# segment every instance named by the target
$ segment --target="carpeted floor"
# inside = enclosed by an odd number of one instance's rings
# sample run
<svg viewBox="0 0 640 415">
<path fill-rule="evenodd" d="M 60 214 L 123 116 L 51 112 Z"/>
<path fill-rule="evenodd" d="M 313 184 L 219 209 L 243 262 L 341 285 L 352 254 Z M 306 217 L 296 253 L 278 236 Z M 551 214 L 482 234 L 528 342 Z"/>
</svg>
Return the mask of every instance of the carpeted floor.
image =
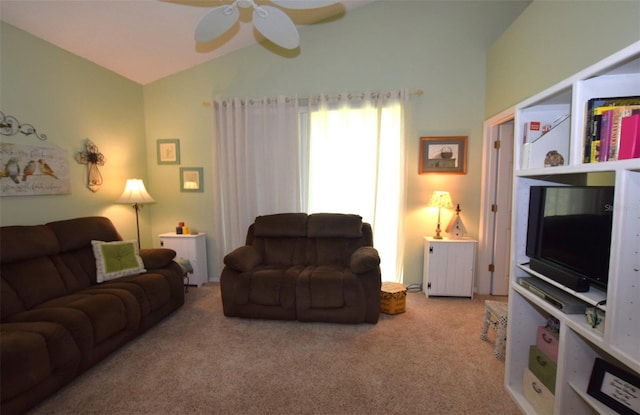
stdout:
<svg viewBox="0 0 640 415">
<path fill-rule="evenodd" d="M 200 288 L 190 288 L 183 307 L 163 322 L 114 354 L 33 410 L 33 414 L 371 414 L 519 414 L 518 410 L 503 388 L 504 363 L 493 358 L 493 343 L 480 340 L 485 297 L 479 296 L 472 300 L 461 298 L 427 298 L 420 291 L 407 294 L 407 312 L 396 315 L 382 315 L 378 325 L 346 325 L 237 319 L 223 317 L 218 283 L 212 283 Z M 496 339 L 493 331 L 489 339 Z"/>
</svg>

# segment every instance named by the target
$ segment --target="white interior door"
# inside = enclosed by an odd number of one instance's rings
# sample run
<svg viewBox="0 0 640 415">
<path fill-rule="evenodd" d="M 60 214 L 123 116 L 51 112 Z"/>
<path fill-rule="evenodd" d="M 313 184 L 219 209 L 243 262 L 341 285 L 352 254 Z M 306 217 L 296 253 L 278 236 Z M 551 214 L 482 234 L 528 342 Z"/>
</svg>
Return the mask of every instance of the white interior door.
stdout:
<svg viewBox="0 0 640 415">
<path fill-rule="evenodd" d="M 509 264 L 511 228 L 511 210 L 513 163 L 514 123 L 511 121 L 498 125 L 500 148 L 495 178 L 496 184 L 496 190 L 494 200 L 497 207 L 495 212 L 493 250 L 493 269 L 490 294 L 495 295 L 507 295 L 509 283 Z"/>
<path fill-rule="evenodd" d="M 511 232 L 511 206 L 513 163 L 514 125 L 514 110 L 510 109 L 485 122 L 481 208 L 480 238 L 478 254 L 477 291 L 481 294 L 507 295 L 509 282 L 509 252 Z"/>
</svg>

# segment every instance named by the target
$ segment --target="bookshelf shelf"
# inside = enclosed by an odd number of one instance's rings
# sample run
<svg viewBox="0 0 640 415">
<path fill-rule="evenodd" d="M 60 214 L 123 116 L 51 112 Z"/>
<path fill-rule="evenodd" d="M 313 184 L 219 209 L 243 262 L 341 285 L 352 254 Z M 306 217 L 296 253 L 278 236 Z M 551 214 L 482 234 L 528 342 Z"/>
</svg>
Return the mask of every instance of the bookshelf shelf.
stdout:
<svg viewBox="0 0 640 415">
<path fill-rule="evenodd" d="M 639 377 L 640 368 L 640 249 L 640 158 L 597 162 L 585 162 L 585 138 L 588 115 L 587 102 L 593 98 L 631 96 L 640 96 L 640 41 L 613 55 L 517 105 L 515 111 L 514 181 L 509 302 L 509 318 L 505 386 L 523 412 L 529 414 L 541 413 L 540 408 L 526 400 L 523 390 L 523 374 L 529 363 L 529 346 L 536 343 L 536 329 L 552 317 L 560 321 L 559 346 L 555 387 L 553 413 L 609 414 L 615 412 L 586 392 L 595 359 L 600 358 Z M 588 292 L 576 292 L 529 268 L 529 259 L 525 252 L 527 235 L 529 192 L 530 186 L 555 184 L 578 185 L 611 185 L 615 187 L 609 279 L 606 291 L 591 288 Z M 588 323 L 585 314 L 566 314 L 545 300 L 517 283 L 518 277 L 536 276 L 592 306 L 606 299 L 606 304 L 597 307 L 605 316 L 604 330 L 593 329 Z M 541 151 L 533 151 L 538 141 L 525 145 L 524 134 L 530 132 L 529 122 L 550 123 L 568 114 L 565 127 L 558 126 L 542 137 L 553 138 L 554 143 Z M 548 148 L 558 148 L 564 159 L 564 165 L 544 168 L 541 159 Z"/>
</svg>

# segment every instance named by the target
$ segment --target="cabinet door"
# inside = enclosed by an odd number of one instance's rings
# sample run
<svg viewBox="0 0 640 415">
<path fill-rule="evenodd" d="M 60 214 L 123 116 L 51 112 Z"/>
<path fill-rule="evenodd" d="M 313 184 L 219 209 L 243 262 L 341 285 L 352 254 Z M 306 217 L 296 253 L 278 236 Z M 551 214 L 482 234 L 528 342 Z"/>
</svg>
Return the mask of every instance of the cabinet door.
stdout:
<svg viewBox="0 0 640 415">
<path fill-rule="evenodd" d="M 475 241 L 430 241 L 425 253 L 425 264 L 427 264 L 427 288 L 425 292 L 428 296 L 453 296 L 472 297 L 475 256 Z"/>
<path fill-rule="evenodd" d="M 193 268 L 193 272 L 189 274 L 189 285 L 199 286 L 205 284 L 208 278 L 207 271 L 205 237 L 201 234 L 196 237 L 188 236 L 178 237 L 180 236 L 160 236 L 162 246 L 176 251 L 176 259 L 183 258 L 189 260 Z"/>
</svg>

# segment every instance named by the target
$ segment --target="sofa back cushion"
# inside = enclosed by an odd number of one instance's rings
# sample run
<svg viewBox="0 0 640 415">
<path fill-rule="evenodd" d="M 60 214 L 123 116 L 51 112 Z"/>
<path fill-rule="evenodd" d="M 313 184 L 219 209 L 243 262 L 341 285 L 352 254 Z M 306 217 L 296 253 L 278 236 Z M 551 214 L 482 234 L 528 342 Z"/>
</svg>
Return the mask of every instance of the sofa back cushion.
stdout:
<svg viewBox="0 0 640 415">
<path fill-rule="evenodd" d="M 1 312 L 0 318 L 3 320 L 18 312 L 30 309 L 38 304 L 92 285 L 96 283 L 96 264 L 91 243 L 92 239 L 108 241 L 119 240 L 120 236 L 109 219 L 102 217 L 88 217 L 52 222 L 44 225 L 0 227 L 0 274 L 2 283 L 0 292 Z"/>
<path fill-rule="evenodd" d="M 307 235 L 311 238 L 358 238 L 362 237 L 362 219 L 360 215 L 329 213 L 318 213 L 309 215 L 308 222 L 308 228 Z"/>
<path fill-rule="evenodd" d="M 307 214 L 303 213 L 285 213 L 279 214 L 260 216 L 256 218 L 254 223 L 249 229 L 247 237 L 247 243 L 253 246 L 260 254 L 263 264 L 287 266 L 305 264 L 305 258 L 307 239 Z"/>
<path fill-rule="evenodd" d="M 349 267 L 350 259 L 353 252 L 361 246 L 372 246 L 372 236 L 371 227 L 367 224 L 362 222 L 362 218 L 356 215 L 325 213 L 309 215 L 308 226 L 307 261 L 308 265 L 330 265 L 344 267 Z"/>
<path fill-rule="evenodd" d="M 46 225 L 53 231 L 60 244 L 60 252 L 57 258 L 60 262 L 59 270 L 64 277 L 70 293 L 88 287 L 97 283 L 96 261 L 91 240 L 110 242 L 123 240 L 111 221 L 105 217 L 81 217 L 65 220 L 51 222 Z"/>
<path fill-rule="evenodd" d="M 43 225 L 33 226 L 9 226 L 0 228 L 0 274 L 2 278 L 1 297 L 1 316 L 3 320 L 11 315 L 29 308 L 40 303 L 65 293 L 65 286 L 51 257 L 59 252 L 59 244 L 56 237 L 50 229 Z"/>
<path fill-rule="evenodd" d="M 96 240 L 108 242 L 120 240 L 122 239 L 111 221 L 105 217 L 83 217 L 59 221 L 51 222 L 45 225 L 52 230 L 59 242 L 61 252 L 72 252 L 81 249 L 87 249 L 92 250 L 91 240 Z"/>
</svg>

